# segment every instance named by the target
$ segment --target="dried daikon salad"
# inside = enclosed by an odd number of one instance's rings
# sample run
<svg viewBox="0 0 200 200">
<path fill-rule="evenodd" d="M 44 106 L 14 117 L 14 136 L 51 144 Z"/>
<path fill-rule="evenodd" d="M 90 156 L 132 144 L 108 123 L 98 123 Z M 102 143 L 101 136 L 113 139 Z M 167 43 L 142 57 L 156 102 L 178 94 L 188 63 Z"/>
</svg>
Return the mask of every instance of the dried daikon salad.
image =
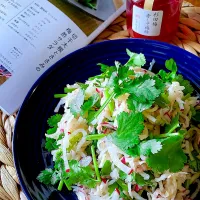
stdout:
<svg viewBox="0 0 200 200">
<path fill-rule="evenodd" d="M 199 146 L 200 140 L 200 101 L 190 82 L 177 73 L 177 63 L 171 58 L 164 63 L 168 71 L 161 70 L 156 74 L 152 73 L 153 62 L 148 70 L 141 67 L 147 66 L 145 56 L 126 50 L 130 58 L 124 65 L 116 61 L 112 67 L 104 64 L 98 64 L 101 68 L 102 74 L 90 78 L 84 83 L 78 83 L 66 86 L 64 94 L 55 94 L 55 98 L 61 98 L 59 103 L 55 110 L 56 114 L 48 119 L 49 128 L 46 133 L 46 142 L 45 147 L 52 155 L 55 167 L 46 169 L 39 174 L 37 178 L 42 183 L 55 186 L 60 190 L 68 189 L 75 192 L 79 200 L 127 200 L 131 199 L 144 200 L 179 200 L 194 199 L 200 190 L 200 150 Z M 59 107 L 64 107 L 64 113 L 59 114 Z"/>
</svg>

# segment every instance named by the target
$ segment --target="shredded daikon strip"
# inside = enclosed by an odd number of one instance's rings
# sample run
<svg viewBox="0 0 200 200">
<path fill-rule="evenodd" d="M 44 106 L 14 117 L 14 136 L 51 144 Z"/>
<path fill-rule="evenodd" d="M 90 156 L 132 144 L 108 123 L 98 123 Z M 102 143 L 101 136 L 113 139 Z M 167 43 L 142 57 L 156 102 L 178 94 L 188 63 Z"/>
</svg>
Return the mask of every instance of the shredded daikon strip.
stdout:
<svg viewBox="0 0 200 200">
<path fill-rule="evenodd" d="M 57 113 L 62 105 L 64 105 L 66 101 L 66 97 L 62 97 L 64 98 L 61 98 L 59 102 L 56 107 L 55 106 L 54 112 Z"/>
<path fill-rule="evenodd" d="M 69 165 L 67 157 L 67 149 L 69 146 L 69 139 L 68 134 L 65 134 L 65 137 L 63 139 L 62 149 L 63 153 L 63 157 L 65 169 L 68 170 L 69 169 Z"/>
<path fill-rule="evenodd" d="M 117 180 L 119 177 L 119 173 L 117 169 L 115 167 L 114 169 L 110 174 L 110 175 L 113 180 Z"/>
<path fill-rule="evenodd" d="M 84 167 L 88 166 L 92 161 L 92 157 L 90 156 L 85 156 L 87 157 L 83 157 L 80 161 L 80 165 Z"/>
<path fill-rule="evenodd" d="M 73 114 L 67 122 L 65 127 L 64 128 L 64 133 L 65 135 L 62 141 L 62 150 L 63 154 L 62 158 L 63 157 L 65 169 L 67 170 L 69 169 L 69 165 L 67 155 L 67 149 L 69 146 L 69 139 L 68 130 L 68 126 L 71 122 L 74 117 Z"/>
<path fill-rule="evenodd" d="M 150 179 L 150 175 L 144 172 L 141 172 L 140 174 L 144 179 L 145 180 L 149 180 Z"/>
<path fill-rule="evenodd" d="M 180 86 L 180 83 L 178 82 L 174 82 L 176 81 L 172 82 L 173 83 L 169 84 L 168 90 L 169 94 L 168 98 L 172 106 L 176 100 L 177 101 L 179 105 L 180 109 L 184 109 L 183 104 L 185 103 L 181 100 L 183 96 L 183 91 L 185 88 L 184 86 Z"/>
<path fill-rule="evenodd" d="M 112 194 L 110 198 L 110 200 L 119 200 L 120 198 L 119 197 L 119 193 L 115 190 Z"/>
<path fill-rule="evenodd" d="M 151 63 L 150 61 L 150 66 L 148 70 L 148 71 L 152 71 L 152 69 L 155 63 L 155 59 L 153 59 Z"/>
<path fill-rule="evenodd" d="M 131 198 L 133 199 L 132 189 L 131 186 L 132 188 L 132 183 L 128 183 L 128 192 Z"/>
<path fill-rule="evenodd" d="M 170 173 L 168 172 L 165 173 L 160 176 L 161 177 L 155 178 L 155 181 L 158 182 L 165 180 L 169 177 Z"/>
<path fill-rule="evenodd" d="M 133 190 L 132 195 L 133 197 L 138 200 L 147 200 L 145 199 L 139 195 L 139 194 L 134 191 Z"/>
<path fill-rule="evenodd" d="M 144 116 L 152 122 L 155 123 L 156 122 L 156 118 L 155 117 L 151 115 L 146 112 L 143 112 Z"/>
<path fill-rule="evenodd" d="M 113 163 L 121 170 L 127 174 L 128 174 L 130 173 L 132 169 L 131 168 L 127 166 L 122 163 L 117 155 L 117 150 L 113 144 L 111 144 L 107 147 L 108 149 L 108 151 L 110 155 L 110 157 Z"/>
</svg>

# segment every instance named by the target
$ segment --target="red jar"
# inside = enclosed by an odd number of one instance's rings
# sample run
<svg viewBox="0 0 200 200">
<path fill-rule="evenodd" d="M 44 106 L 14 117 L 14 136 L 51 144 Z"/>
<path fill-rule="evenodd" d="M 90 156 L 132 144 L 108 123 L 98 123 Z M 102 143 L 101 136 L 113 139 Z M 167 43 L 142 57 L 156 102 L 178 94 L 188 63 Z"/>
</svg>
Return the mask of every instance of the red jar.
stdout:
<svg viewBox="0 0 200 200">
<path fill-rule="evenodd" d="M 176 33 L 179 20 L 181 7 L 183 0 L 127 0 L 127 26 L 131 37 L 140 38 L 154 39 L 155 40 L 170 41 L 175 34 Z"/>
</svg>

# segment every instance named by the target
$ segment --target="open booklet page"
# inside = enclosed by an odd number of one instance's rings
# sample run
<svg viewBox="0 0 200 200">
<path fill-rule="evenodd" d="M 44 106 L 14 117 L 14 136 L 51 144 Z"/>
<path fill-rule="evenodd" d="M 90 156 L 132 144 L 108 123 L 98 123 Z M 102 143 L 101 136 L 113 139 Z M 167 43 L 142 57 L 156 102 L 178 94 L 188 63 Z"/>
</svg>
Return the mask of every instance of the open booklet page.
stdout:
<svg viewBox="0 0 200 200">
<path fill-rule="evenodd" d="M 122 0 L 97 0 L 88 5 L 75 0 L 50 0 L 50 2 L 46 0 L 1 0 L 0 9 L 0 84 L 1 82 L 0 89 L 0 106 L 6 113 L 11 114 L 19 108 L 28 91 L 33 84 L 46 70 L 60 59 L 71 52 L 88 44 L 119 15 L 125 10 Z"/>
</svg>

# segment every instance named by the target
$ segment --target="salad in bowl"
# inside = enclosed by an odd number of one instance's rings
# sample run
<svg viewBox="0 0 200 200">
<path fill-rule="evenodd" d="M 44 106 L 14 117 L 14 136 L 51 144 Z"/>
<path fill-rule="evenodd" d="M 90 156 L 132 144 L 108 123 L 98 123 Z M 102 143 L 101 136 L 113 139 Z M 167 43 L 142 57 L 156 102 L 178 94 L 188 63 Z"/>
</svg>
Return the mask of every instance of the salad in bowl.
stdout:
<svg viewBox="0 0 200 200">
<path fill-rule="evenodd" d="M 177 64 L 173 59 L 165 60 L 166 71 L 161 69 L 158 73 L 153 73 L 154 59 L 151 63 L 148 70 L 142 68 L 146 63 L 145 55 L 131 52 L 127 48 L 127 53 L 130 58 L 124 65 L 116 61 L 112 67 L 99 63 L 102 73 L 89 79 L 84 83 L 77 83 L 65 86 L 63 94 L 55 94 L 55 98 L 61 98 L 55 110 L 56 114 L 48 119 L 49 128 L 46 132 L 45 148 L 53 155 L 54 167 L 45 169 L 36 178 L 42 183 L 55 186 L 60 190 L 68 189 L 75 192 L 79 200 L 127 200 L 131 199 L 144 200 L 190 200 L 196 198 L 200 190 L 200 150 L 199 146 L 200 140 L 200 111 L 199 96 L 188 80 L 184 79 L 182 75 L 177 74 Z"/>
</svg>

